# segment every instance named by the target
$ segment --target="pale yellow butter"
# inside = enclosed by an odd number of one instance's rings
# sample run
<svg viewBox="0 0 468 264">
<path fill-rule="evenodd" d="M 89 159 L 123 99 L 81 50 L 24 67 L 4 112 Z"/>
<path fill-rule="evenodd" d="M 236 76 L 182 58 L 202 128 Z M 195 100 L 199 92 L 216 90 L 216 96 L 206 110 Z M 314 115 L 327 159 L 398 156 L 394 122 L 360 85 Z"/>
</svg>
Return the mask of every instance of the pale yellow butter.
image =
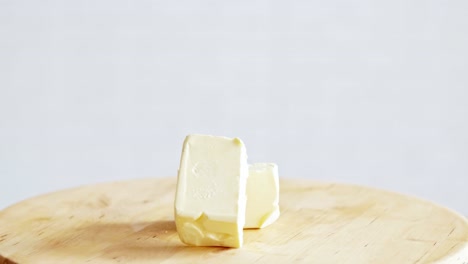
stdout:
<svg viewBox="0 0 468 264">
<path fill-rule="evenodd" d="M 247 196 L 245 228 L 262 228 L 271 224 L 277 220 L 280 214 L 279 204 L 279 191 L 278 168 L 276 164 L 270 163 L 257 163 L 249 166 L 249 176 L 247 180 Z"/>
<path fill-rule="evenodd" d="M 231 138 L 200 135 L 188 135 L 184 142 L 179 171 L 175 202 L 175 216 L 176 226 L 180 239 L 185 243 L 198 246 L 210 246 L 241 247 L 243 240 L 243 230 L 245 219 L 246 199 L 245 195 L 248 173 L 247 156 L 245 146 L 239 138 Z"/>
</svg>

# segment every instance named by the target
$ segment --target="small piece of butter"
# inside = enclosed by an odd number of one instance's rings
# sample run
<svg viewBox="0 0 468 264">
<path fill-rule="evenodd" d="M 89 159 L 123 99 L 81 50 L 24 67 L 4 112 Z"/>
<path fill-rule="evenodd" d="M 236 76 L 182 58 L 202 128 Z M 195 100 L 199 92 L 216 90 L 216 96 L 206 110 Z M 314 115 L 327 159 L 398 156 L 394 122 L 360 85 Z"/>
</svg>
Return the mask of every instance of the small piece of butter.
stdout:
<svg viewBox="0 0 468 264">
<path fill-rule="evenodd" d="M 247 193 L 246 218 L 244 228 L 262 228 L 268 226 L 278 219 L 280 212 L 278 202 L 279 204 L 279 191 L 278 168 L 276 164 L 270 163 L 257 163 L 249 166 L 249 176 L 247 180 Z"/>
<path fill-rule="evenodd" d="M 180 239 L 187 244 L 199 246 L 210 246 L 241 247 L 243 242 L 243 230 L 245 219 L 246 199 L 245 195 L 248 175 L 249 171 L 245 146 L 239 138 L 232 138 L 201 135 L 188 135 L 184 142 L 178 178 L 175 202 L 175 218 L 176 226 Z"/>
</svg>

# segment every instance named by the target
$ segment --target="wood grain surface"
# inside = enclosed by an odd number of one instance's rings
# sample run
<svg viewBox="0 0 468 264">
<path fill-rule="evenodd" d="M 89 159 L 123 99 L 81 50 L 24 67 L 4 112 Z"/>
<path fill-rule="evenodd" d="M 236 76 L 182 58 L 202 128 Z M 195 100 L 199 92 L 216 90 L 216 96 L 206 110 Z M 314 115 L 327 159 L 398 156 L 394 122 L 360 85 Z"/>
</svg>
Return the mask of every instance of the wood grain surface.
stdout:
<svg viewBox="0 0 468 264">
<path fill-rule="evenodd" d="M 189 247 L 180 242 L 173 221 L 173 204 L 176 178 L 154 178 L 87 186 L 48 194 L 23 201 L 0 212 L 0 255 L 0 259 L 20 263 L 298 263 L 468 263 L 468 223 L 465 218 L 447 209 L 416 198 L 359 186 L 323 183 L 304 180 L 282 180 L 280 201 L 281 215 L 277 222 L 263 230 L 245 230 L 245 243 L 241 249 L 233 249 L 214 247 Z"/>
</svg>

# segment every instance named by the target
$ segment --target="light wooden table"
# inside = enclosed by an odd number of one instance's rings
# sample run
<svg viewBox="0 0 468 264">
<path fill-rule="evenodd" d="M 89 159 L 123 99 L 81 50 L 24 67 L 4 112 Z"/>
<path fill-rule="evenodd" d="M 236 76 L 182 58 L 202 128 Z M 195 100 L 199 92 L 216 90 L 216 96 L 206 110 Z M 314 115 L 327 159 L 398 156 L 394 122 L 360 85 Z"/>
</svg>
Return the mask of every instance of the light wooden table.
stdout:
<svg viewBox="0 0 468 264">
<path fill-rule="evenodd" d="M 245 230 L 245 244 L 240 250 L 215 247 L 191 247 L 180 243 L 173 220 L 173 203 L 176 178 L 156 178 L 87 186 L 48 194 L 23 201 L 0 212 L 0 255 L 18 263 L 264 263 L 387 263 L 468 263 L 468 224 L 467 219 L 447 209 L 416 198 L 369 188 L 349 185 L 322 183 L 304 180 L 282 180 L 280 203 L 282 216 L 273 225 L 261 230 Z"/>
</svg>

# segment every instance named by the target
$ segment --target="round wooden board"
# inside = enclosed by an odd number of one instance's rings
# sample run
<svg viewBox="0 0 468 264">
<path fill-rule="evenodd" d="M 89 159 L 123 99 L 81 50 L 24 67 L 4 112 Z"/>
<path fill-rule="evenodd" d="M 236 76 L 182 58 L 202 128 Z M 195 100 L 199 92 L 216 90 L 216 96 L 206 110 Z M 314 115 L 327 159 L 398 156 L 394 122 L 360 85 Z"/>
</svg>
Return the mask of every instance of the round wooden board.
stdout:
<svg viewBox="0 0 468 264">
<path fill-rule="evenodd" d="M 445 208 L 415 198 L 359 186 L 286 179 L 281 181 L 281 216 L 273 225 L 261 230 L 245 230 L 244 247 L 237 249 L 215 247 L 191 247 L 180 243 L 173 220 L 173 204 L 176 178 L 154 178 L 88 186 L 48 194 L 23 201 L 0 212 L 0 255 L 18 263 L 264 263 L 398 263 L 468 263 L 468 223 L 465 218 Z"/>
</svg>

